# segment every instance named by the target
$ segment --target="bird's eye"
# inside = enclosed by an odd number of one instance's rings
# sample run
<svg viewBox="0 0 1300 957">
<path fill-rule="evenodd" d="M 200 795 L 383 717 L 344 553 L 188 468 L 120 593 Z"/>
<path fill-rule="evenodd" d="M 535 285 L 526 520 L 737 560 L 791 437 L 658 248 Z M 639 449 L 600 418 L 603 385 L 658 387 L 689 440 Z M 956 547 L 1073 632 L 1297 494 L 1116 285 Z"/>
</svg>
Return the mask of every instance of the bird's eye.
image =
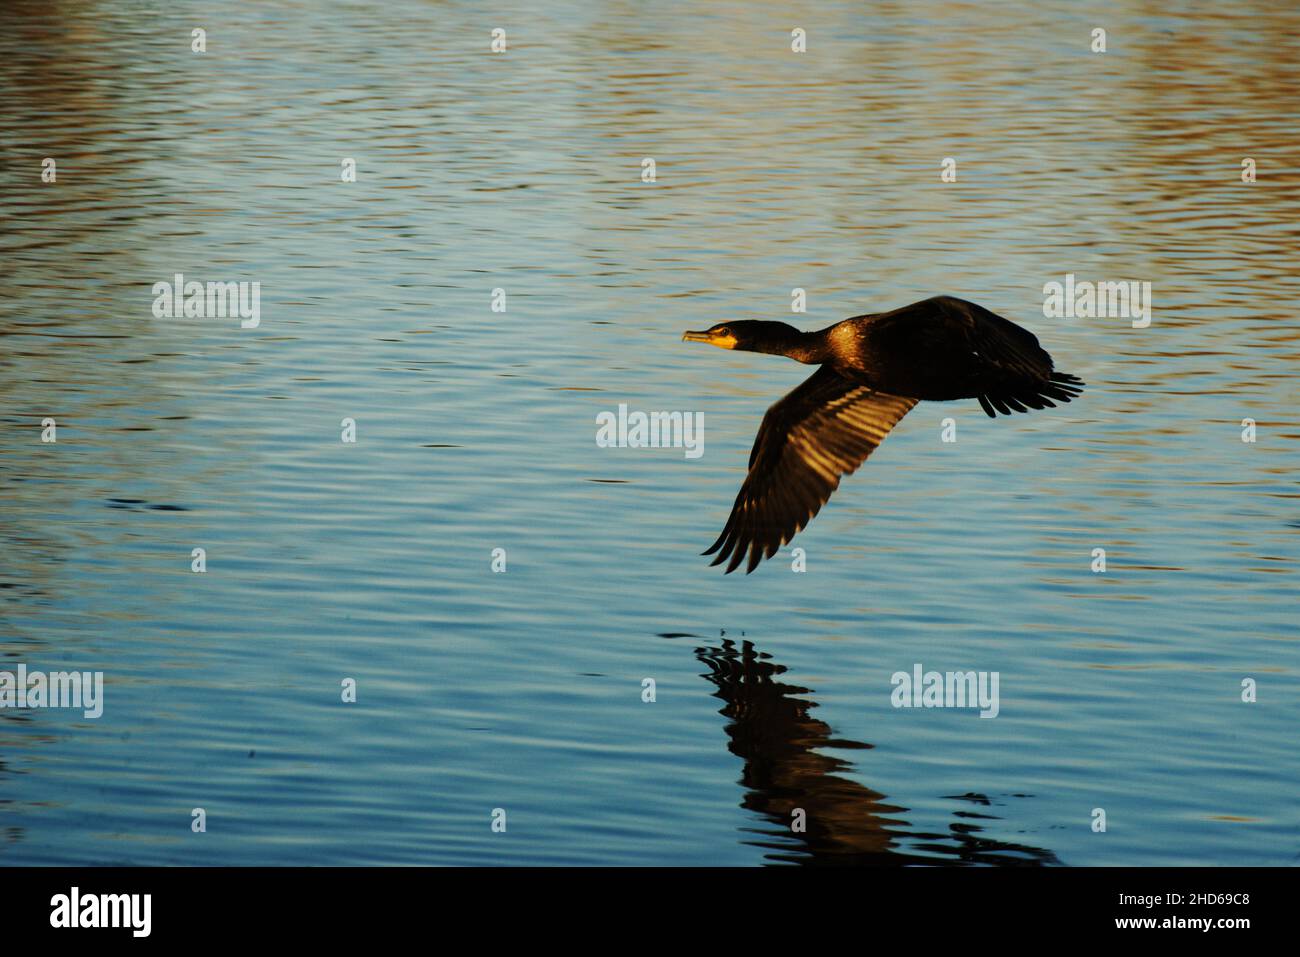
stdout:
<svg viewBox="0 0 1300 957">
<path fill-rule="evenodd" d="M 724 327 L 717 330 L 717 334 L 721 336 L 728 337 L 732 336 L 732 332 L 729 327 Z"/>
</svg>

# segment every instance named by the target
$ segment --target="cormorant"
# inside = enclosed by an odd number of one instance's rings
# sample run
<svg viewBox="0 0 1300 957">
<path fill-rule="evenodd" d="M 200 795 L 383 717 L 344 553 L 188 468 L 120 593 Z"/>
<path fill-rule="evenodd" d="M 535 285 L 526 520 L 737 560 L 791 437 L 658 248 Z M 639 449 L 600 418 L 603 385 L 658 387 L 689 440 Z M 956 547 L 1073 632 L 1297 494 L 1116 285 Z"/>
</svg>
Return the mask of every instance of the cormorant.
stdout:
<svg viewBox="0 0 1300 957">
<path fill-rule="evenodd" d="M 809 523 L 839 485 L 840 477 L 854 472 L 917 401 L 976 398 L 990 417 L 1054 406 L 1080 395 L 1084 383 L 1074 376 L 1053 371 L 1053 360 L 1030 332 L 974 303 L 941 295 L 888 312 L 851 317 L 817 332 L 803 332 L 783 322 L 750 320 L 721 323 L 703 332 L 685 332 L 682 340 L 705 342 L 722 348 L 781 355 L 820 367 L 813 375 L 767 410 L 754 443 L 747 472 L 724 530 L 704 555 L 717 553 L 713 566 L 729 560 L 727 574 L 736 569 L 748 554 L 747 574 Z"/>
</svg>

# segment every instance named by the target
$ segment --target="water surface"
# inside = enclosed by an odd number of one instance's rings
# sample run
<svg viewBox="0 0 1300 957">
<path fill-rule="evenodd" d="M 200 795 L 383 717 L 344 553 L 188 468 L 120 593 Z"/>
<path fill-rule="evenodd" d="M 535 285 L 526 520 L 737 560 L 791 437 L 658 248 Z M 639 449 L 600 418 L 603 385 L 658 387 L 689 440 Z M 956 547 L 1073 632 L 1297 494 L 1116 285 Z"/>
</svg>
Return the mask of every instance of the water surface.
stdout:
<svg viewBox="0 0 1300 957">
<path fill-rule="evenodd" d="M 168 4 L 11 0 L 0 19 L 0 667 L 103 670 L 106 711 L 0 710 L 0 864 L 746 864 L 808 862 L 1035 864 L 1291 864 L 1297 859 L 1297 420 L 1299 12 L 1272 5 L 874 3 L 672 5 L 416 3 Z M 791 361 L 681 344 L 680 332 L 735 318 L 786 319 L 808 329 L 939 293 L 968 297 L 1029 328 L 1089 390 L 1068 408 L 990 421 L 975 403 L 920 404 L 800 538 L 808 571 L 793 573 L 788 549 L 751 576 L 722 576 L 697 555 L 722 528 L 763 410 L 809 372 Z M 890 676 L 914 665 L 1001 673 L 1001 714 L 892 708 Z M 202 280 L 261 282 L 261 323 L 153 318 L 151 285 L 179 273 Z M 702 411 L 706 452 L 597 448 L 595 416 L 618 408 Z M 1151 282 L 1154 320 L 1044 318 L 1042 284 L 1065 277 Z M 808 290 L 807 315 L 789 314 L 793 288 Z M 1108 52 L 1088 50 L 1093 26 L 1108 29 Z M 491 28 L 507 30 L 508 53 L 489 52 Z M 790 52 L 792 27 L 808 31 L 808 53 Z M 939 181 L 944 156 L 958 160 L 957 183 Z M 189 51 L 194 26 L 207 29 L 207 53 Z M 358 181 L 340 182 L 342 158 L 357 159 Z M 44 417 L 58 421 L 57 443 L 40 442 Z M 1258 682 L 1258 703 L 1241 702 L 1242 679 Z M 40 181 L 43 158 L 57 159 L 57 182 Z"/>
</svg>

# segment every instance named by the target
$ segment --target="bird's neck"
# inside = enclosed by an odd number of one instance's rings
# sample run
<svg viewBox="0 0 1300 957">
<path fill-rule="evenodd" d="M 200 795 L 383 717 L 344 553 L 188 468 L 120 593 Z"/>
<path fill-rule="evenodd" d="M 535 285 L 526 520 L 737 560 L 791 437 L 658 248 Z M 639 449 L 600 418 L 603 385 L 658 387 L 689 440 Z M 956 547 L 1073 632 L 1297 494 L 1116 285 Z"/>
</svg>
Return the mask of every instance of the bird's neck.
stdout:
<svg viewBox="0 0 1300 957">
<path fill-rule="evenodd" d="M 781 343 L 782 347 L 776 351 L 780 354 L 805 364 L 822 364 L 831 357 L 831 351 L 825 330 L 814 332 L 797 332 Z"/>
</svg>

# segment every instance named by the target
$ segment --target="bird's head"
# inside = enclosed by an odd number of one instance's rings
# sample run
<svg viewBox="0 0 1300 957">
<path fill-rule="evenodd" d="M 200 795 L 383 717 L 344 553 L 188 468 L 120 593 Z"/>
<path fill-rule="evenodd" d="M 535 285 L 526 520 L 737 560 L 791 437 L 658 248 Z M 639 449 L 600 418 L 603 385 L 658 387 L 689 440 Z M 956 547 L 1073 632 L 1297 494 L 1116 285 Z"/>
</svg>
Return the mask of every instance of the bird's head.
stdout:
<svg viewBox="0 0 1300 957">
<path fill-rule="evenodd" d="M 804 336 L 799 330 L 783 322 L 756 320 L 741 320 L 717 324 L 704 332 L 686 331 L 682 341 L 703 342 L 726 349 L 784 355 L 790 354 L 790 350 Z"/>
</svg>

